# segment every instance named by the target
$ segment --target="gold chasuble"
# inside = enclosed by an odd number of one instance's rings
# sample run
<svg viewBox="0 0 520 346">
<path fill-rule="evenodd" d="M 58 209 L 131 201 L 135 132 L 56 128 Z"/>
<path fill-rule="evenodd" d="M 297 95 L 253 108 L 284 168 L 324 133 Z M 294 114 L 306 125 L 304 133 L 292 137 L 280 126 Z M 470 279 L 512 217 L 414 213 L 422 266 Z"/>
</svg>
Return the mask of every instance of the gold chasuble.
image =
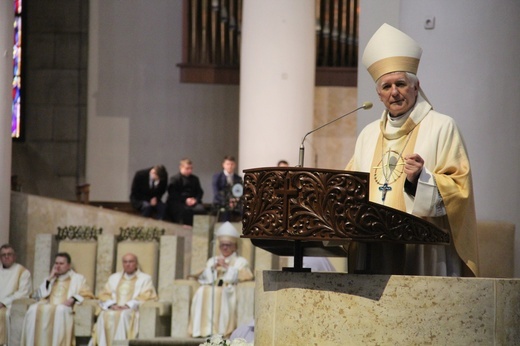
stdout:
<svg viewBox="0 0 520 346">
<path fill-rule="evenodd" d="M 214 272 L 213 266 L 217 261 L 217 257 L 210 258 L 206 263 L 206 267 L 200 276 L 198 280 L 201 285 L 194 294 L 190 311 L 190 319 L 188 333 L 194 337 L 204 337 L 215 334 L 219 334 L 228 337 L 237 328 L 237 308 L 236 283 L 253 279 L 253 275 L 250 269 L 248 261 L 244 257 L 238 256 L 236 252 L 226 258 L 226 261 L 229 265 L 226 270 L 221 269 Z"/>
<path fill-rule="evenodd" d="M 119 283 L 117 290 L 118 291 L 117 298 L 117 302 L 116 304 L 121 306 L 125 305 L 128 301 L 132 299 L 134 292 L 135 288 L 135 284 L 137 280 L 137 276 L 133 276 L 132 278 L 127 278 L 123 276 Z"/>
<path fill-rule="evenodd" d="M 71 279 L 68 276 L 66 279 L 62 280 L 57 280 L 53 283 L 50 296 L 48 299 L 49 299 L 49 303 L 53 305 L 56 305 L 64 303 L 67 299 L 67 295 L 69 288 Z"/>
<path fill-rule="evenodd" d="M 55 280 L 52 286 L 51 293 L 48 299 L 48 304 L 40 304 L 37 309 L 36 316 L 36 325 L 43 325 L 49 321 L 54 321 L 55 318 L 56 306 L 63 303 L 68 299 L 67 295 L 70 284 L 70 277 L 68 277 L 64 280 Z M 35 343 L 39 345 L 44 345 L 53 339 L 53 328 L 37 328 L 35 334 Z M 70 340 L 74 338 L 72 334 L 67 334 L 66 339 Z M 63 333 L 69 333 L 72 331 L 64 330 Z"/>
<path fill-rule="evenodd" d="M 26 346 L 68 346 L 75 345 L 74 328 L 74 315 L 73 308 L 64 304 L 68 299 L 73 298 L 78 305 L 86 298 L 93 298 L 93 295 L 86 283 L 86 278 L 70 269 L 67 273 L 49 282 L 45 281 L 38 289 L 37 295 L 42 298 L 40 301 L 30 306 L 25 316 L 23 324 L 23 331 L 21 345 Z"/>
<path fill-rule="evenodd" d="M 131 340 L 137 337 L 139 329 L 139 307 L 141 303 L 148 301 L 154 301 L 158 299 L 150 274 L 149 275 L 138 270 L 134 274 L 130 275 L 119 272 L 111 275 L 103 290 L 99 295 L 100 303 L 102 310 L 99 315 L 89 345 L 111 346 L 115 340 Z M 119 308 L 114 309 L 115 305 Z"/>
<path fill-rule="evenodd" d="M 13 340 L 7 340 L 10 323 L 9 317 L 11 306 L 13 301 L 20 298 L 28 298 L 32 291 L 31 275 L 26 268 L 19 264 L 13 263 L 9 268 L 5 268 L 0 264 L 0 300 L 5 306 L 0 309 L 0 345 L 8 344 L 6 345 L 13 344 Z"/>
<path fill-rule="evenodd" d="M 7 325 L 7 320 L 6 318 L 7 308 L 5 307 L 1 308 L 0 309 L 0 344 L 6 344 L 7 337 L 7 333 L 6 329 Z"/>
<path fill-rule="evenodd" d="M 456 250 L 456 254 L 471 271 L 473 275 L 478 276 L 478 261 L 476 223 L 470 165 L 463 140 L 453 119 L 445 115 L 435 112 L 420 90 L 416 102 L 404 124 L 393 132 L 387 126 L 388 112 L 384 111 L 381 119 L 366 126 L 357 139 L 354 155 L 345 170 L 370 172 L 370 201 L 385 205 L 423 218 L 450 232 L 452 245 L 448 246 L 424 245 L 413 246 L 408 245 L 406 251 L 406 274 L 421 275 L 457 275 L 456 269 L 452 272 L 452 268 L 457 266 L 451 258 L 455 255 L 451 249 Z M 424 166 L 420 175 L 415 196 L 406 193 L 404 187 L 406 176 L 404 172 L 404 156 L 417 152 L 424 160 Z"/>
<path fill-rule="evenodd" d="M 123 275 L 117 286 L 116 293 L 116 305 L 123 306 L 133 298 L 137 276 L 133 275 L 130 279 Z M 112 345 L 112 340 L 114 340 L 114 336 L 118 325 L 119 325 L 122 312 L 118 311 L 107 310 L 103 312 L 104 330 L 106 342 L 106 345 Z M 135 339 L 136 335 L 136 330 L 133 326 L 135 319 L 135 311 L 131 309 L 125 312 L 129 314 L 128 319 L 129 322 L 127 334 L 128 339 Z"/>
<path fill-rule="evenodd" d="M 402 193 L 387 193 L 392 190 L 403 191 L 406 178 L 404 172 L 404 157 L 409 154 L 413 153 L 418 131 L 413 130 L 417 127 L 409 118 L 400 131 L 393 135 L 388 134 L 384 135 L 383 126 L 385 126 L 385 122 L 381 122 L 381 134 L 378 138 L 370 172 L 370 176 L 373 178 L 370 184 L 370 191 L 369 200 L 374 201 L 380 199 L 382 204 L 402 211 L 406 211 L 405 201 Z"/>
</svg>

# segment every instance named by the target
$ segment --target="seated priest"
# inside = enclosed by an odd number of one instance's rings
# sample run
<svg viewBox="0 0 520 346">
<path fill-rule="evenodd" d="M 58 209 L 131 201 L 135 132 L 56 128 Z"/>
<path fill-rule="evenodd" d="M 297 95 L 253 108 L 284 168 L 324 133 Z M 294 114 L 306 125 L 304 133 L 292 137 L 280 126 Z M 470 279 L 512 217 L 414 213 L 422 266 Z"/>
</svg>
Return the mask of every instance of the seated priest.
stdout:
<svg viewBox="0 0 520 346">
<path fill-rule="evenodd" d="M 12 302 L 17 299 L 29 297 L 32 291 L 32 282 L 30 272 L 24 267 L 16 262 L 16 256 L 15 251 L 10 244 L 5 244 L 0 247 L 0 262 L 1 260 L 0 274 L 0 345 L 5 345 L 14 344 L 10 339 L 8 343 L 8 337 L 10 321 L 10 310 Z"/>
<path fill-rule="evenodd" d="M 230 222 L 225 222 L 216 232 L 220 254 L 209 259 L 204 270 L 197 280 L 201 285 L 194 295 L 191 307 L 190 315 L 189 334 L 195 337 L 204 337 L 214 334 L 218 334 L 228 337 L 237 326 L 236 311 L 237 313 L 236 284 L 243 281 L 252 280 L 253 276 L 247 260 L 236 253 L 239 234 Z"/>
<path fill-rule="evenodd" d="M 93 295 L 87 284 L 84 276 L 75 272 L 72 268 L 70 255 L 64 251 L 56 254 L 53 267 L 49 276 L 39 287 L 35 295 L 38 302 L 30 306 L 25 316 L 23 323 L 21 345 L 26 346 L 41 346 L 74 345 L 75 341 L 73 328 L 74 306 L 82 303 L 85 298 L 93 298 Z"/>
<path fill-rule="evenodd" d="M 137 256 L 131 253 L 127 253 L 122 258 L 123 271 L 111 275 L 103 290 L 99 295 L 100 303 L 102 310 L 98 317 L 94 330 L 92 339 L 88 345 L 112 345 L 114 340 L 131 340 L 137 337 L 139 325 L 139 306 L 144 302 L 157 300 L 157 295 L 152 280 L 151 276 L 142 272 L 138 268 L 138 260 Z"/>
</svg>

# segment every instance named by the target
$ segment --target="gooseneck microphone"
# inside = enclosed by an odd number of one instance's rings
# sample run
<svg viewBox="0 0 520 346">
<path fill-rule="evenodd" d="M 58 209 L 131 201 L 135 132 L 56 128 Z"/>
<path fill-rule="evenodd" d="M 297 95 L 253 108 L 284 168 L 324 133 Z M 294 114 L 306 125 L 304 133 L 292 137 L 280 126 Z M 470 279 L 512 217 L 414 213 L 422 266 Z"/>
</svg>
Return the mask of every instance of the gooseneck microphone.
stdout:
<svg viewBox="0 0 520 346">
<path fill-rule="evenodd" d="M 344 114 L 339 117 L 316 128 L 305 134 L 305 135 L 302 140 L 299 150 L 299 162 L 298 166 L 303 168 L 304 160 L 304 151 L 305 153 L 304 143 L 307 136 L 321 129 L 322 128 L 327 126 L 361 109 L 363 109 L 367 110 L 371 108 L 372 108 L 373 104 L 372 102 L 364 102 L 361 106 L 345 114 Z"/>
</svg>

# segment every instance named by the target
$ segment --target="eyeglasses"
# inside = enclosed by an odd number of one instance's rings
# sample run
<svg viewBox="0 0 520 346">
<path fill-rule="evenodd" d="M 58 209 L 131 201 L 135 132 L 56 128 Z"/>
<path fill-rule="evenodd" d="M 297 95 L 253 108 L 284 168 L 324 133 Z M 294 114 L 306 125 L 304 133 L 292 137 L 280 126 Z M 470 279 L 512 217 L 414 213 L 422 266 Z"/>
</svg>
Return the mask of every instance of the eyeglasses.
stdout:
<svg viewBox="0 0 520 346">
<path fill-rule="evenodd" d="M 220 249 L 221 248 L 226 247 L 231 247 L 235 244 L 229 243 L 223 243 L 219 244 Z"/>
<path fill-rule="evenodd" d="M 0 254 L 0 257 L 10 257 L 14 256 L 14 253 L 2 253 L 4 254 Z"/>
</svg>

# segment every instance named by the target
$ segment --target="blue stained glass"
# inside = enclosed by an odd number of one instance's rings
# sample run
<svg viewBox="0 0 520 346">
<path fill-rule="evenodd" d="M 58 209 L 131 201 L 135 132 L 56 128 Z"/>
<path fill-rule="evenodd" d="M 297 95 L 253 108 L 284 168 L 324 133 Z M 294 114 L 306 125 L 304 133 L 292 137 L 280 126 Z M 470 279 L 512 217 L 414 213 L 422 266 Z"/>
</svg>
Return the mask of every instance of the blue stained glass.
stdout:
<svg viewBox="0 0 520 346">
<path fill-rule="evenodd" d="M 19 138 L 21 133 L 21 78 L 22 52 L 21 48 L 22 40 L 22 20 L 21 16 L 22 6 L 22 0 L 14 0 L 14 10 L 15 14 L 13 44 L 13 71 L 12 94 L 12 114 L 11 133 L 13 138 Z"/>
</svg>

